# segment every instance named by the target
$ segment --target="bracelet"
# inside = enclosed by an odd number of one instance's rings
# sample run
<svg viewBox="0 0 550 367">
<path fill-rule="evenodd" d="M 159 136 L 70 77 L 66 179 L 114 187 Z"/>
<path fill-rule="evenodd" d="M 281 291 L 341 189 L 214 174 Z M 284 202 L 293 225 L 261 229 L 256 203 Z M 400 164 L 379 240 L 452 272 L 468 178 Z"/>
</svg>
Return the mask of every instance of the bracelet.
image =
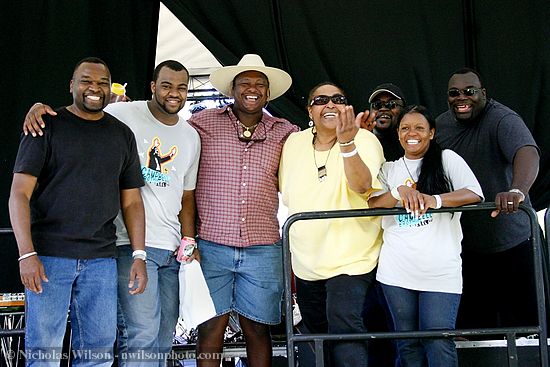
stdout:
<svg viewBox="0 0 550 367">
<path fill-rule="evenodd" d="M 182 239 L 181 243 L 190 244 L 196 244 L 196 241 L 194 237 L 184 236 Z"/>
<path fill-rule="evenodd" d="M 350 152 L 341 152 L 341 156 L 344 158 L 348 158 L 353 156 L 357 154 L 358 154 L 358 152 L 356 148 Z"/>
<path fill-rule="evenodd" d="M 354 144 L 354 139 L 353 139 L 349 141 L 344 143 L 339 142 L 339 145 L 342 147 L 350 146 L 350 145 Z"/>
<path fill-rule="evenodd" d="M 433 195 L 433 197 L 434 197 L 436 201 L 436 205 L 434 209 L 440 209 L 442 206 L 442 200 L 440 196 L 441 195 Z"/>
<path fill-rule="evenodd" d="M 31 252 L 21 255 L 18 259 L 19 262 L 27 258 L 37 255 L 37 253 L 38 252 L 34 251 L 32 252 Z"/>
<path fill-rule="evenodd" d="M 525 200 L 525 195 L 521 190 L 517 189 L 510 189 L 509 192 L 517 193 L 518 194 L 522 196 L 522 197 L 519 201 L 521 202 Z"/>
<path fill-rule="evenodd" d="M 144 261 L 148 260 L 147 259 L 147 255 L 146 251 L 142 250 L 134 250 L 132 254 L 132 258 L 135 260 L 136 259 L 140 259 Z"/>
<path fill-rule="evenodd" d="M 400 195 L 398 191 L 398 187 L 397 186 L 393 188 L 392 188 L 390 192 L 393 198 L 394 198 L 399 201 L 401 200 L 401 199 Z"/>
</svg>

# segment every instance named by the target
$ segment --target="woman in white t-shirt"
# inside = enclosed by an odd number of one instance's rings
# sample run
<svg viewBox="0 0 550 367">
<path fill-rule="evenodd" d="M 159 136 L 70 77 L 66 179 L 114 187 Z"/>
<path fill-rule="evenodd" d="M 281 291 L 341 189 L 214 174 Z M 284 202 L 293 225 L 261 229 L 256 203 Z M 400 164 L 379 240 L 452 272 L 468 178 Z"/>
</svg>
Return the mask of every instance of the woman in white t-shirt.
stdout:
<svg viewBox="0 0 550 367">
<path fill-rule="evenodd" d="M 460 256 L 462 233 L 460 225 L 460 213 L 427 213 L 428 208 L 455 207 L 480 202 L 483 198 L 482 190 L 474 174 L 462 158 L 451 150 L 442 150 L 434 140 L 435 121 L 423 106 L 409 106 L 402 113 L 398 126 L 399 140 L 405 151 L 405 156 L 396 161 L 384 163 L 378 177 L 383 188 L 368 200 L 369 207 L 404 207 L 408 214 L 382 217 L 384 233 L 376 280 L 381 283 L 397 331 L 454 329 L 462 289 L 461 260 Z M 397 342 L 401 366 L 459 366 L 454 342 L 450 339 L 426 339 L 401 339 Z"/>
</svg>

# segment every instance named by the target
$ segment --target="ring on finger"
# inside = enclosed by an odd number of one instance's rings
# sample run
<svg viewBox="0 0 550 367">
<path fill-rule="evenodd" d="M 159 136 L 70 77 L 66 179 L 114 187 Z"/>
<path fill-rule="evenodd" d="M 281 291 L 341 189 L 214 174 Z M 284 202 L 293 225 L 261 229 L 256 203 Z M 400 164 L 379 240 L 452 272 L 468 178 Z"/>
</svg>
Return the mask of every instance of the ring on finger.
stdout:
<svg viewBox="0 0 550 367">
<path fill-rule="evenodd" d="M 512 201 L 508 201 L 507 203 L 508 205 L 512 205 L 515 203 Z"/>
</svg>

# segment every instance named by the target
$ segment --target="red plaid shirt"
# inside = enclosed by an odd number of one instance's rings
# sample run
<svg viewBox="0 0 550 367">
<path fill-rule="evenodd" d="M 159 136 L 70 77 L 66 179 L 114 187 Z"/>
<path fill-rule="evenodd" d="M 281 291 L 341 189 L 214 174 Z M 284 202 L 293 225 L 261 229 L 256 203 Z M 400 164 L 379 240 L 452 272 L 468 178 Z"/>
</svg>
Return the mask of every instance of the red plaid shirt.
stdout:
<svg viewBox="0 0 550 367">
<path fill-rule="evenodd" d="M 283 119 L 275 118 L 264 113 L 261 121 L 257 126 L 249 142 L 240 141 L 238 136 L 244 132 L 230 106 L 218 109 L 207 109 L 192 116 L 188 122 L 199 132 L 201 139 L 201 159 L 195 192 L 198 216 L 198 235 L 205 240 L 232 246 L 243 247 L 254 245 L 276 243 L 280 238 L 277 216 L 278 206 L 278 179 L 277 175 L 282 147 L 288 136 L 293 132 L 298 131 L 298 127 Z"/>
</svg>

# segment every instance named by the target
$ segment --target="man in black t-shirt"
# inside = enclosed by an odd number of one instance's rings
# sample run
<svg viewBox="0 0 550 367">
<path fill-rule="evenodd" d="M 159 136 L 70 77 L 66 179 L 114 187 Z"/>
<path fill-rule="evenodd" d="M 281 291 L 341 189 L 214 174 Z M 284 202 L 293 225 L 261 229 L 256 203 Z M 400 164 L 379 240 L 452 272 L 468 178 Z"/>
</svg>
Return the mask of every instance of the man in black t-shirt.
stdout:
<svg viewBox="0 0 550 367">
<path fill-rule="evenodd" d="M 407 103 L 403 91 L 393 83 L 384 83 L 375 87 L 368 99 L 370 110 L 375 112 L 376 116 L 372 125 L 366 126 L 368 130 L 372 131 L 381 143 L 386 161 L 394 161 L 404 156 L 404 151 L 399 141 L 397 129 L 398 118 Z M 369 291 L 365 304 L 365 322 L 369 331 L 378 331 L 385 332 L 394 330 L 393 322 L 379 282 L 375 281 L 373 288 Z M 376 366 L 398 366 L 395 340 L 381 339 L 372 342 L 373 348 L 369 348 L 369 365 Z"/>
<path fill-rule="evenodd" d="M 99 365 L 111 365 L 113 356 L 112 349 L 116 337 L 117 273 L 115 258 L 115 228 L 113 221 L 121 208 L 134 250 L 135 260 L 131 270 L 129 287 L 135 295 L 144 291 L 147 281 L 144 246 L 144 211 L 139 189 L 143 184 L 134 137 L 130 129 L 102 109 L 108 104 L 110 93 L 110 74 L 107 65 L 98 58 L 86 58 L 76 65 L 70 84 L 73 102 L 70 106 L 59 109 L 40 137 L 23 136 L 16 160 L 9 204 L 11 221 L 18 245 L 21 279 L 26 289 L 26 357 L 28 365 L 41 362 L 59 362 L 68 312 L 70 309 L 74 363 L 93 363 Z"/>
</svg>

